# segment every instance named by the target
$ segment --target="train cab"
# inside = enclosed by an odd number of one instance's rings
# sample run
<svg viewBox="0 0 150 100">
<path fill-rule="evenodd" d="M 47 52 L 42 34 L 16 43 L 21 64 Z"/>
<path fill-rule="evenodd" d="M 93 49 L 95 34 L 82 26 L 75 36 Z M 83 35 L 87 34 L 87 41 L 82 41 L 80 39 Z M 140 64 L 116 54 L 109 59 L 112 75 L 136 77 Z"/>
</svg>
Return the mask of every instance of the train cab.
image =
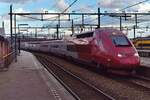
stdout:
<svg viewBox="0 0 150 100">
<path fill-rule="evenodd" d="M 98 55 L 99 60 L 96 62 L 98 62 L 104 65 L 108 65 L 105 67 L 115 69 L 133 69 L 137 67 L 139 67 L 140 61 L 139 55 L 138 54 L 135 48 L 132 43 L 121 31 L 114 29 L 108 29 L 106 30 L 97 30 L 96 33 L 95 37 L 97 42 L 96 41 L 97 49 L 96 58 L 98 54 L 99 56 Z M 94 50 L 93 52 L 95 52 Z"/>
</svg>

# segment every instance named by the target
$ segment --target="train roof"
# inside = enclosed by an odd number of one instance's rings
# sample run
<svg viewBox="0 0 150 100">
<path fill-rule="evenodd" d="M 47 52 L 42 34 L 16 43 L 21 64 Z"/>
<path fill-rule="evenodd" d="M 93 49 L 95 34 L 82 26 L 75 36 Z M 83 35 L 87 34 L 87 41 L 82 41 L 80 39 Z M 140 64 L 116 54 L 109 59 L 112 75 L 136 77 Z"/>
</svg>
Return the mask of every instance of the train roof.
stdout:
<svg viewBox="0 0 150 100">
<path fill-rule="evenodd" d="M 85 32 L 84 32 L 76 34 L 76 35 L 87 34 L 95 31 L 87 31 Z"/>
<path fill-rule="evenodd" d="M 118 32 L 116 33 L 120 32 L 121 34 L 121 31 L 117 29 L 113 28 L 99 28 L 92 31 L 89 31 L 77 34 L 75 36 L 78 38 L 91 37 L 92 37 L 94 32 L 96 31 L 100 31 L 111 32 L 111 33 L 114 32 Z"/>
<path fill-rule="evenodd" d="M 97 29 L 96 29 L 92 31 L 88 31 L 79 33 L 80 34 L 75 34 L 75 35 L 88 34 L 95 31 L 121 31 L 115 28 L 99 28 Z"/>
</svg>

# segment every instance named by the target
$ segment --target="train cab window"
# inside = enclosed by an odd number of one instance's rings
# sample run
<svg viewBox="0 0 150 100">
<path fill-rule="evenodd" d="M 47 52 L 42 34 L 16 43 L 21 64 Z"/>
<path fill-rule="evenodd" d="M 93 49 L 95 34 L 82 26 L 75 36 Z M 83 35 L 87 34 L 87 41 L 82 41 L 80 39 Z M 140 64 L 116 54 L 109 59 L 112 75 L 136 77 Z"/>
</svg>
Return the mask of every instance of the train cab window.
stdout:
<svg viewBox="0 0 150 100">
<path fill-rule="evenodd" d="M 93 36 L 93 32 L 90 32 L 86 33 L 80 34 L 75 37 L 79 38 L 83 38 L 92 37 Z"/>
<path fill-rule="evenodd" d="M 119 47 L 124 46 L 131 46 L 131 45 L 128 39 L 124 36 L 120 36 L 116 35 L 118 36 L 111 36 L 112 41 L 115 45 L 115 46 Z"/>
</svg>

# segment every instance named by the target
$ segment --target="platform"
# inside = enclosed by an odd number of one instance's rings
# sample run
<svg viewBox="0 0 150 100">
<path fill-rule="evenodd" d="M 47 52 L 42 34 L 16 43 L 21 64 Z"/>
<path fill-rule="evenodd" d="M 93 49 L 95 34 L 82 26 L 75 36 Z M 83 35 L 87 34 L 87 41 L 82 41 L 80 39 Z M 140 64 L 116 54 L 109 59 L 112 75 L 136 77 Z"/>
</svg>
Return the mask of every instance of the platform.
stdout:
<svg viewBox="0 0 150 100">
<path fill-rule="evenodd" d="M 150 67 L 150 58 L 146 57 L 140 57 L 141 61 L 141 65 L 143 66 Z"/>
<path fill-rule="evenodd" d="M 70 93 L 66 90 L 65 89 L 52 75 L 47 72 L 44 68 L 31 53 L 23 51 L 21 51 L 21 55 L 19 56 L 18 57 L 17 62 L 13 62 L 10 66 L 8 70 L 9 71 L 1 71 L 0 74 L 0 100 L 74 100 L 74 99 Z"/>
</svg>

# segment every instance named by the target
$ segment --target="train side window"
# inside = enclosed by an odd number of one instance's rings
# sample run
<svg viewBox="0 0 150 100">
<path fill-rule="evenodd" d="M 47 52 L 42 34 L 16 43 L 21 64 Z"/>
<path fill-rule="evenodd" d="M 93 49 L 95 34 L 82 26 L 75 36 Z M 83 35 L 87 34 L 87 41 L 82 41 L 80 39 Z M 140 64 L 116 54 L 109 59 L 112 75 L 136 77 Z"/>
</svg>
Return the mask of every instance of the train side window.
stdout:
<svg viewBox="0 0 150 100">
<path fill-rule="evenodd" d="M 90 32 L 86 33 L 80 34 L 75 37 L 80 38 L 92 37 L 93 36 L 93 32 Z"/>
</svg>

